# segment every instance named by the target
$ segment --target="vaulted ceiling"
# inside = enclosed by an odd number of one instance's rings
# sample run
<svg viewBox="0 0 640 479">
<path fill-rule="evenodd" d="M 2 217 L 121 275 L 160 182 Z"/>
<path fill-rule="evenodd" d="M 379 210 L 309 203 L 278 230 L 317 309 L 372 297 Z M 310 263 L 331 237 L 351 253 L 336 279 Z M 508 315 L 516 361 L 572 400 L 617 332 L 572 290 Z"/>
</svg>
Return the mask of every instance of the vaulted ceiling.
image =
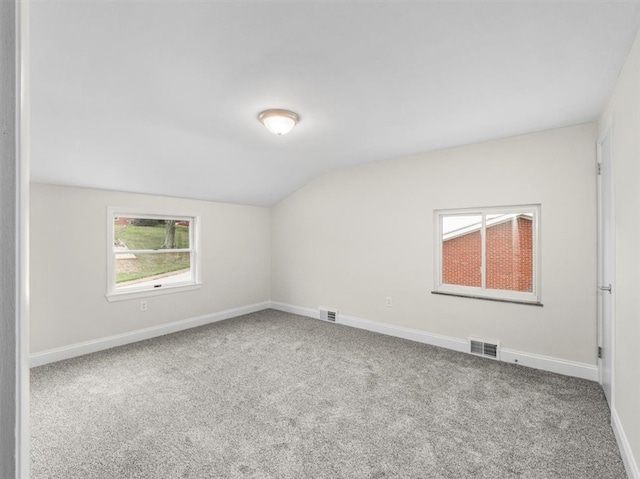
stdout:
<svg viewBox="0 0 640 479">
<path fill-rule="evenodd" d="M 603 109 L 640 23 L 640 2 L 576 2 L 340 2 L 88 1 L 31 2 L 30 11 L 31 170 L 34 181 L 265 206 L 273 205 L 315 177 L 333 169 L 481 141 L 596 120 Z M 280 138 L 268 132 L 257 120 L 258 113 L 267 108 L 285 108 L 299 113 L 301 120 L 291 133 Z"/>
</svg>

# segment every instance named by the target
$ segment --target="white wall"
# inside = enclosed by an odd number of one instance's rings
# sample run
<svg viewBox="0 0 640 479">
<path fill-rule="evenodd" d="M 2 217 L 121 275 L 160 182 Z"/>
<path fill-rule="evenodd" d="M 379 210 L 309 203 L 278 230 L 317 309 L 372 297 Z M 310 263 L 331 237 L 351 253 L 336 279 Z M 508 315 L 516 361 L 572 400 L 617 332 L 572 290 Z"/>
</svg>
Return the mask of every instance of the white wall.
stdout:
<svg viewBox="0 0 640 479">
<path fill-rule="evenodd" d="M 270 211 L 263 208 L 71 187 L 35 184 L 31 188 L 31 354 L 221 311 L 267 301 L 270 296 Z M 157 211 L 197 213 L 201 215 L 201 278 L 204 284 L 200 290 L 163 295 L 146 298 L 149 310 L 141 313 L 138 300 L 109 303 L 105 297 L 106 287 L 107 210 L 108 206 L 150 209 Z"/>
<path fill-rule="evenodd" d="M 613 124 L 613 153 L 612 166 L 614 197 L 616 249 L 614 295 L 615 314 L 613 403 L 612 412 L 619 439 L 627 449 L 627 466 L 633 479 L 640 478 L 640 382 L 640 290 L 640 36 L 638 36 L 623 68 L 610 101 L 601 119 L 600 130 L 604 129 L 609 121 Z"/>
<path fill-rule="evenodd" d="M 272 300 L 306 308 L 334 307 L 342 314 L 467 340 L 468 336 L 499 340 L 504 348 L 592 365 L 596 365 L 596 254 L 595 159 L 596 124 L 586 124 L 339 170 L 316 179 L 272 209 Z M 430 294 L 434 284 L 434 209 L 542 203 L 542 307 L 503 303 Z M 385 296 L 392 296 L 393 308 L 385 307 Z"/>
</svg>

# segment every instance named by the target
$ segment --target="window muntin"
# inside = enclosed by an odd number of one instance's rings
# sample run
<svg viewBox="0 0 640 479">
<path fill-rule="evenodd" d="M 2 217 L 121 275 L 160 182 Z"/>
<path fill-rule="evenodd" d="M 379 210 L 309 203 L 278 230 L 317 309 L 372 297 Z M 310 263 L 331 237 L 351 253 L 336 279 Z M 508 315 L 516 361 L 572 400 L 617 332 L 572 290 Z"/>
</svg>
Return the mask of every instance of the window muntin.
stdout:
<svg viewBox="0 0 640 479">
<path fill-rule="evenodd" d="M 107 297 L 125 294 L 152 292 L 156 293 L 197 284 L 196 216 L 176 216 L 134 213 L 110 210 L 108 216 L 108 286 Z"/>
<path fill-rule="evenodd" d="M 436 211 L 436 292 L 529 302 L 540 302 L 540 296 L 538 263 L 539 255 L 539 227 L 540 205 L 529 205 L 517 207 L 503 207 Z"/>
</svg>

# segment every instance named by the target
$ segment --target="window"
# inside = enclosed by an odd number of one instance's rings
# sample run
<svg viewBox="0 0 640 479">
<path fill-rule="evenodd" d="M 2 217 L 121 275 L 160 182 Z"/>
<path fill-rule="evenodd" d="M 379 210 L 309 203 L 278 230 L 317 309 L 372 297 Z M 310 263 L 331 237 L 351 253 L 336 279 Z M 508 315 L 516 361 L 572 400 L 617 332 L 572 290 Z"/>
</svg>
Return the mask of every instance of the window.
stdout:
<svg viewBox="0 0 640 479">
<path fill-rule="evenodd" d="M 107 298 L 112 301 L 198 288 L 197 216 L 165 215 L 127 212 L 123 210 L 110 209 L 108 213 L 108 276 Z"/>
<path fill-rule="evenodd" d="M 540 205 L 454 210 L 440 210 L 435 212 L 436 230 L 436 293 L 450 294 L 511 301 L 540 303 L 539 272 L 539 235 Z"/>
</svg>

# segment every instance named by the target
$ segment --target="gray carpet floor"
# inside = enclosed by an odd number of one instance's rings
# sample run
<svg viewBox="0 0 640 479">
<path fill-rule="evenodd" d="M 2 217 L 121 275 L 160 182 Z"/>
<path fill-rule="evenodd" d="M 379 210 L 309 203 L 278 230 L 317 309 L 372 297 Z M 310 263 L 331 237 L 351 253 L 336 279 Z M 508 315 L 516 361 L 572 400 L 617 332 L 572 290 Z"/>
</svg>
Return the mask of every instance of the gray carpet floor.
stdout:
<svg viewBox="0 0 640 479">
<path fill-rule="evenodd" d="M 624 469 L 609 422 L 609 410 L 598 384 L 283 313 L 269 310 L 238 318 L 33 369 L 31 409 L 32 478 L 286 478 L 626 478 Z"/>
</svg>

